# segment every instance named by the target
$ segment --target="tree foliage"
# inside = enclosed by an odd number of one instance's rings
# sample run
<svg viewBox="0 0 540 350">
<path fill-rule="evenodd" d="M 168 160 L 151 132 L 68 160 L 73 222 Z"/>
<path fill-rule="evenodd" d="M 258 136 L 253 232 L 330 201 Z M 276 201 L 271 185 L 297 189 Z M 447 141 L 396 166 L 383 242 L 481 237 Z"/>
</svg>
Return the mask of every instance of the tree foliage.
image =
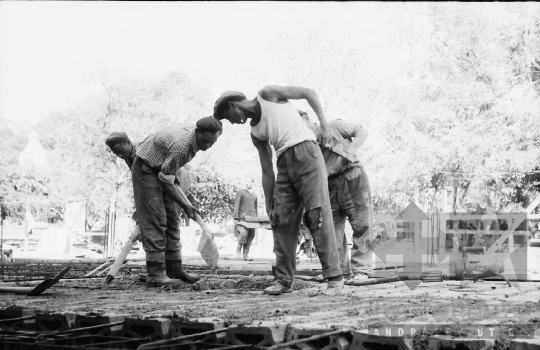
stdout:
<svg viewBox="0 0 540 350">
<path fill-rule="evenodd" d="M 399 212 L 412 200 L 425 210 L 448 210 L 487 213 L 522 209 L 539 194 L 540 106 L 540 10 L 536 3 L 412 3 L 370 4 L 381 16 L 382 21 L 374 23 L 359 17 L 364 5 L 356 3 L 325 4 L 332 13 L 322 12 L 317 7 L 284 13 L 272 30 L 261 36 L 262 45 L 257 46 L 265 60 L 255 72 L 252 68 L 235 70 L 239 84 L 254 87 L 251 95 L 267 84 L 309 86 L 319 94 L 328 120 L 342 119 L 363 124 L 369 130 L 369 137 L 358 154 L 369 175 L 376 212 Z M 25 172 L 17 168 L 16 156 L 27 140 L 28 127 L 0 125 L 2 164 L 0 189 L 11 198 L 52 196 L 64 200 L 84 198 L 88 204 L 88 217 L 95 221 L 115 200 L 119 211 L 127 213 L 134 209 L 130 179 L 126 165 L 107 151 L 104 141 L 109 132 L 123 130 L 135 141 L 166 125 L 192 122 L 211 114 L 216 93 L 206 81 L 196 81 L 186 72 L 172 72 L 166 75 L 129 77 L 112 72 L 95 75 L 99 88 L 73 108 L 51 112 L 37 127 L 43 146 L 51 153 L 47 172 Z M 221 222 L 229 218 L 239 181 L 252 179 L 261 194 L 261 171 L 257 153 L 250 140 L 248 125 L 233 126 L 225 121 L 223 134 L 210 150 L 198 153 L 190 164 L 194 186 L 190 195 L 208 221 Z M 316 117 L 304 101 L 294 101 L 295 105 Z"/>
</svg>

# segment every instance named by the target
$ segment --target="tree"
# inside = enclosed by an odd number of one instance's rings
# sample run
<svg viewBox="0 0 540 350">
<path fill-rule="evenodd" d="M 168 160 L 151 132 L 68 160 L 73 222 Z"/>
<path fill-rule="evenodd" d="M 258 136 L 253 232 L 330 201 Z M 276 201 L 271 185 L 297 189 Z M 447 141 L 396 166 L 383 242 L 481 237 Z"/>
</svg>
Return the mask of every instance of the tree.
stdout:
<svg viewBox="0 0 540 350">
<path fill-rule="evenodd" d="M 122 76 L 108 75 L 101 78 L 103 89 L 101 93 L 88 97 L 72 110 L 54 112 L 41 123 L 40 127 L 46 135 L 43 144 L 53 155 L 52 168 L 56 169 L 56 176 L 60 180 L 54 189 L 65 196 L 80 197 L 87 199 L 87 212 L 90 226 L 108 210 L 115 210 L 118 205 L 118 212 L 131 213 L 134 208 L 130 173 L 125 163 L 110 152 L 104 142 L 108 134 L 113 131 L 125 131 L 134 142 L 139 141 L 149 134 L 167 125 L 186 123 L 193 123 L 211 110 L 208 105 L 201 102 L 209 100 L 205 90 L 195 83 L 186 74 L 173 72 L 164 76 L 141 79 L 129 79 Z M 199 188 L 199 201 L 204 204 L 204 212 L 214 220 L 214 215 L 228 215 L 226 209 L 218 210 L 219 206 L 228 207 L 228 200 Z M 225 185 L 216 172 L 206 175 L 220 188 Z M 218 204 L 210 205 L 211 198 L 222 200 Z"/>
</svg>

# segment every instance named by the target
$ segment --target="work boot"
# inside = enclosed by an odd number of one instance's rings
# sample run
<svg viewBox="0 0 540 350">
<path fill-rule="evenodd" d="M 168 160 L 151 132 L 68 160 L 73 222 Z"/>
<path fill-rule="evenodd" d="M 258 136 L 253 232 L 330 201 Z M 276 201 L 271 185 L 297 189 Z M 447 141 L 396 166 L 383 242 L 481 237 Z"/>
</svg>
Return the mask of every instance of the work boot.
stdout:
<svg viewBox="0 0 540 350">
<path fill-rule="evenodd" d="M 353 280 L 358 281 L 364 281 L 369 279 L 369 277 L 366 273 L 360 272 L 359 272 L 354 275 Z"/>
<path fill-rule="evenodd" d="M 179 279 L 170 279 L 165 273 L 165 262 L 155 261 L 146 261 L 147 272 L 146 283 L 146 287 L 158 287 L 166 285 L 177 285 L 184 283 Z"/>
<path fill-rule="evenodd" d="M 274 295 L 278 295 L 282 293 L 291 293 L 293 290 L 292 286 L 288 287 L 277 280 L 273 283 L 273 285 L 265 289 L 264 289 L 263 293 L 265 294 Z"/>
<path fill-rule="evenodd" d="M 245 244 L 243 250 L 243 260 L 247 261 L 251 261 L 254 260 L 249 258 L 249 254 L 250 244 Z"/>
<path fill-rule="evenodd" d="M 178 260 L 166 260 L 166 273 L 169 278 L 179 279 L 184 282 L 191 284 L 195 283 L 201 279 L 200 275 L 196 274 L 190 274 L 185 271 L 182 266 L 182 259 Z"/>
<path fill-rule="evenodd" d="M 328 283 L 327 288 L 323 293 L 324 295 L 331 296 L 335 296 L 340 294 L 344 286 L 345 282 L 344 278 L 340 278 L 340 280 L 330 281 L 329 279 Z"/>
<path fill-rule="evenodd" d="M 236 252 L 236 257 L 237 259 L 241 259 L 242 257 L 242 248 L 243 246 L 239 241 Z"/>
</svg>

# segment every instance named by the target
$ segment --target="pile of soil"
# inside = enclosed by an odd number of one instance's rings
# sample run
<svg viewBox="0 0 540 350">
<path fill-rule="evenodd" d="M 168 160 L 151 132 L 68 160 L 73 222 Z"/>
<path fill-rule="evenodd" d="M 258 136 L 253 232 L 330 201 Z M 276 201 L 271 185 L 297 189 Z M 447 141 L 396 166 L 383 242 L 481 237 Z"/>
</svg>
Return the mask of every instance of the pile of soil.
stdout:
<svg viewBox="0 0 540 350">
<path fill-rule="evenodd" d="M 261 291 L 273 284 L 274 278 L 270 276 L 242 276 L 230 278 L 230 276 L 224 276 L 206 275 L 198 283 L 191 285 L 185 284 L 165 287 L 166 290 L 184 290 L 193 291 L 216 290 L 229 290 L 231 289 L 244 292 L 249 291 Z M 314 286 L 314 284 L 304 281 L 296 280 L 293 283 L 293 288 L 297 290 L 309 288 Z"/>
<path fill-rule="evenodd" d="M 166 286 L 160 289 L 167 291 L 196 291 L 219 290 L 235 290 L 239 292 L 261 291 L 266 288 L 272 285 L 274 280 L 273 276 L 263 276 L 221 275 L 215 275 L 203 274 L 201 280 L 194 284 L 183 283 L 178 285 Z M 73 289 L 104 290 L 131 290 L 139 288 L 144 289 L 146 283 L 139 279 L 139 275 L 131 275 L 127 274 L 113 280 L 110 284 L 104 284 L 102 278 L 63 280 L 54 287 L 59 288 L 65 287 Z M 299 280 L 295 280 L 292 287 L 296 290 L 310 288 L 319 284 Z M 18 286 L 35 286 L 37 283 L 20 282 Z"/>
</svg>

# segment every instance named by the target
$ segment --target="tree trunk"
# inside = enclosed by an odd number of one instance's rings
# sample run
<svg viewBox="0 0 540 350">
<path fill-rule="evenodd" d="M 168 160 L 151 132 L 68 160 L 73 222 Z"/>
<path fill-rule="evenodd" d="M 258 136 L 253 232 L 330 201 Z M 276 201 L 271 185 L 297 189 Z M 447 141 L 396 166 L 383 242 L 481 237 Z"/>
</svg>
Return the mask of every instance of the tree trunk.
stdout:
<svg viewBox="0 0 540 350">
<path fill-rule="evenodd" d="M 453 213 L 456 214 L 457 208 L 457 197 L 458 187 L 455 183 L 454 187 L 453 198 Z"/>
</svg>

